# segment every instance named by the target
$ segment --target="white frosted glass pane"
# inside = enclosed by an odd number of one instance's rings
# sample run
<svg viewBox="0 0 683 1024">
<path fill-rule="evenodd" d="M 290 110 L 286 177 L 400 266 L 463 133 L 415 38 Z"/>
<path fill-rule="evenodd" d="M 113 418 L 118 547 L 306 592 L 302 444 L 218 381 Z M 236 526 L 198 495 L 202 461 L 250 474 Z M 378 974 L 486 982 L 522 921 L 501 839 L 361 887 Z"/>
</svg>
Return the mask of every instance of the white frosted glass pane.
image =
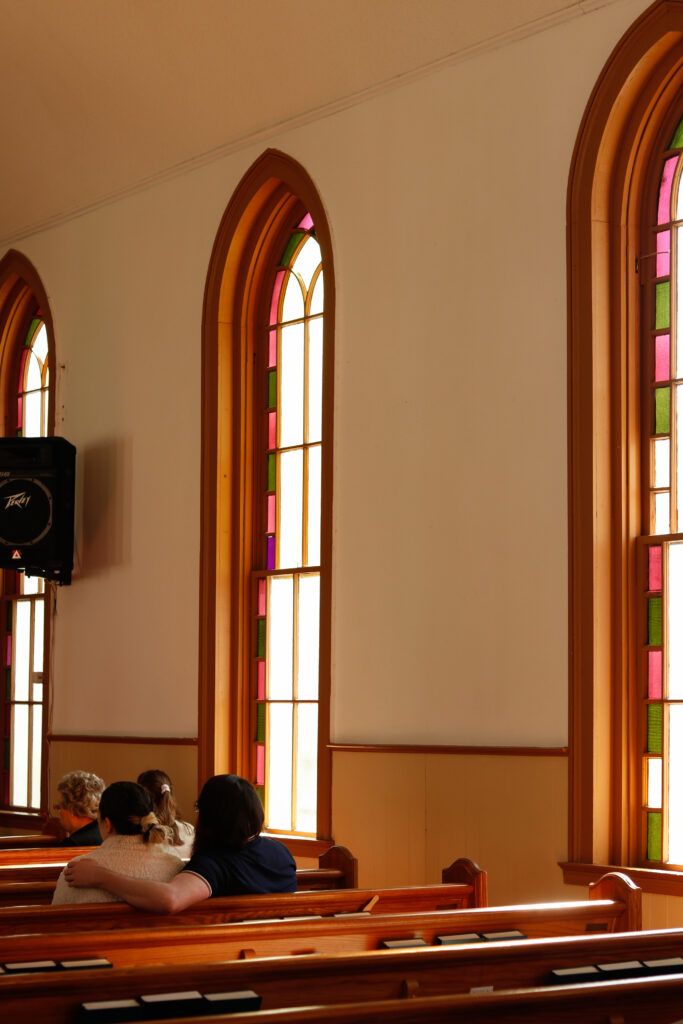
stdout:
<svg viewBox="0 0 683 1024">
<path fill-rule="evenodd" d="M 676 453 L 676 463 L 674 467 L 674 473 L 676 477 L 678 490 L 677 495 L 678 517 L 679 515 L 678 530 L 683 526 L 683 492 L 680 487 L 683 487 L 683 451 L 681 451 L 681 445 L 683 441 L 683 393 L 677 385 L 675 389 L 676 401 L 675 432 L 676 432 L 676 446 L 674 450 Z"/>
<path fill-rule="evenodd" d="M 290 831 L 292 827 L 292 704 L 269 704 L 267 729 L 268 757 L 267 789 L 268 827 Z"/>
<path fill-rule="evenodd" d="M 25 595 L 40 593 L 42 592 L 40 585 L 43 581 L 40 577 L 28 576 L 22 573 L 19 578 L 21 582 L 20 587 L 20 592 Z"/>
<path fill-rule="evenodd" d="M 669 439 L 660 439 L 654 441 L 654 461 L 653 484 L 654 488 L 668 488 L 670 480 L 670 443 Z"/>
<path fill-rule="evenodd" d="M 301 277 L 307 292 L 313 275 L 321 261 L 320 247 L 317 241 L 313 237 L 309 237 L 300 250 L 293 267 Z"/>
<path fill-rule="evenodd" d="M 28 705 L 19 705 L 13 707 L 12 718 L 12 735 L 11 739 L 12 753 L 11 798 L 12 804 L 18 806 L 27 806 L 28 800 L 28 757 L 29 753 L 28 736 L 29 719 L 28 718 Z"/>
<path fill-rule="evenodd" d="M 33 653 L 33 672 L 39 673 L 43 673 L 43 652 L 44 630 L 44 602 L 41 598 L 34 602 L 34 622 Z"/>
<path fill-rule="evenodd" d="M 683 257 L 683 231 L 676 229 L 678 256 L 678 266 L 679 270 L 677 286 L 677 291 L 675 299 L 677 328 L 676 335 L 676 341 L 672 335 L 671 342 L 674 346 L 674 358 L 675 376 L 680 378 L 681 374 L 683 353 L 681 349 L 681 332 L 683 329 L 683 300 L 680 293 L 681 289 L 681 279 L 680 270 Z M 678 203 L 680 208 L 681 202 L 681 195 L 683 192 L 683 186 L 679 190 Z"/>
<path fill-rule="evenodd" d="M 24 387 L 24 391 L 34 391 L 39 390 L 42 386 L 42 381 L 41 364 L 32 350 L 27 356 Z"/>
<path fill-rule="evenodd" d="M 307 527 L 307 565 L 320 565 L 321 509 L 321 446 L 314 446 L 308 450 L 308 504 Z"/>
<path fill-rule="evenodd" d="M 27 700 L 29 696 L 30 634 L 30 623 L 31 603 L 27 601 L 16 601 L 15 621 L 13 643 L 14 685 L 13 695 L 15 700 Z"/>
<path fill-rule="evenodd" d="M 310 315 L 318 314 L 323 312 L 324 302 L 324 287 L 323 272 L 321 271 L 315 283 L 309 311 Z"/>
<path fill-rule="evenodd" d="M 43 682 L 34 682 L 32 688 L 32 700 L 42 702 L 43 700 Z"/>
<path fill-rule="evenodd" d="M 271 577 L 269 580 L 267 642 L 267 696 L 272 699 L 291 699 L 293 691 L 293 581 L 292 577 Z"/>
<path fill-rule="evenodd" d="M 278 568 L 284 569 L 302 567 L 303 523 L 303 451 L 300 449 L 282 453 L 280 457 L 279 496 L 280 500 L 278 529 L 279 547 Z"/>
<path fill-rule="evenodd" d="M 322 440 L 322 386 L 323 378 L 322 374 L 323 362 L 323 318 L 317 318 L 309 322 L 308 385 L 307 408 L 308 422 L 308 432 L 307 441 L 310 443 Z"/>
<path fill-rule="evenodd" d="M 317 787 L 317 705 L 302 704 L 297 706 L 297 741 L 296 762 L 297 766 L 295 824 L 296 831 L 314 833 L 316 829 Z"/>
<path fill-rule="evenodd" d="M 290 273 L 287 276 L 284 299 L 282 310 L 282 322 L 287 322 L 293 320 L 304 318 L 304 302 L 303 295 L 300 284 L 297 278 L 294 274 Z"/>
<path fill-rule="evenodd" d="M 304 408 L 304 325 L 301 323 L 281 329 L 281 361 L 279 403 L 280 448 L 303 444 Z"/>
<path fill-rule="evenodd" d="M 669 862 L 683 865 L 683 705 L 671 705 L 669 711 Z"/>
<path fill-rule="evenodd" d="M 37 705 L 32 707 L 32 753 L 31 776 L 31 794 L 30 807 L 40 807 L 42 744 L 42 705 Z"/>
<path fill-rule="evenodd" d="M 650 758 L 647 760 L 648 776 L 648 790 L 647 805 L 651 808 L 661 808 L 662 804 L 661 800 L 662 796 L 662 761 L 658 758 Z"/>
<path fill-rule="evenodd" d="M 47 355 L 48 350 L 46 329 L 43 323 L 35 334 L 31 347 L 33 352 L 38 358 L 41 364 L 43 364 Z"/>
<path fill-rule="evenodd" d="M 298 698 L 316 700 L 318 696 L 319 662 L 319 626 L 320 580 L 318 575 L 302 576 L 299 581 L 298 632 Z"/>
<path fill-rule="evenodd" d="M 33 437 L 42 436 L 41 403 L 41 391 L 36 391 L 25 395 L 23 402 L 23 436 L 28 437 Z"/>
<path fill-rule="evenodd" d="M 666 613 L 666 624 L 669 654 L 668 689 L 668 696 L 673 699 L 681 699 L 683 695 L 683 632 L 681 626 L 683 611 L 683 543 L 679 542 L 665 545 L 665 551 L 668 551 L 668 605 Z"/>
<path fill-rule="evenodd" d="M 48 425 L 47 421 L 48 417 L 49 397 L 47 391 L 43 391 L 42 394 L 43 398 L 42 409 L 41 436 L 48 436 Z"/>
<path fill-rule="evenodd" d="M 655 494 L 655 534 L 669 533 L 670 515 L 670 501 L 669 492 Z"/>
</svg>

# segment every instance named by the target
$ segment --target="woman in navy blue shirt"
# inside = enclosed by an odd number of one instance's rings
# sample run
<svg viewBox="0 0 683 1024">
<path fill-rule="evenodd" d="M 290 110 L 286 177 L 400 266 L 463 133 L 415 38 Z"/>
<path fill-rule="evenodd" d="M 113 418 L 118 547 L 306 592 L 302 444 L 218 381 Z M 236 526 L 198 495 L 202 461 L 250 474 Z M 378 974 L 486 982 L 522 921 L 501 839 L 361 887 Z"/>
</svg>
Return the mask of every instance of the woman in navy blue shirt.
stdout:
<svg viewBox="0 0 683 1024">
<path fill-rule="evenodd" d="M 169 882 L 133 878 L 102 867 L 91 860 L 80 858 L 70 862 L 64 873 L 70 885 L 101 888 L 139 908 L 164 912 L 176 912 L 212 896 L 255 893 L 290 892 L 296 891 L 296 866 L 291 854 L 281 842 L 260 835 L 264 817 L 261 802 L 254 788 L 247 780 L 235 775 L 219 775 L 209 779 L 202 789 L 197 805 L 198 818 L 192 855 L 186 867 Z"/>
</svg>

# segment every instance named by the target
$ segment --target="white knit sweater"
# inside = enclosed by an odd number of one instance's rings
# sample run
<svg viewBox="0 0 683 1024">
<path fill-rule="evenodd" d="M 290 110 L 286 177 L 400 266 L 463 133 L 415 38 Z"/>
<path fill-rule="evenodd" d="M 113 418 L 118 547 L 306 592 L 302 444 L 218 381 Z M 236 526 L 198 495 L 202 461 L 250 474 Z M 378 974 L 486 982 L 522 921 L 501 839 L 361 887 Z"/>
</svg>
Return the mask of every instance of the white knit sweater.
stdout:
<svg viewBox="0 0 683 1024">
<path fill-rule="evenodd" d="M 145 844 L 141 836 L 128 836 L 115 834 L 107 837 L 98 848 L 84 856 L 112 870 L 132 877 L 168 881 L 174 877 L 182 867 L 183 863 L 167 844 Z M 63 870 L 57 882 L 52 902 L 53 904 L 68 904 L 86 902 L 99 902 L 118 901 L 117 897 L 100 888 L 72 887 L 66 882 Z"/>
</svg>

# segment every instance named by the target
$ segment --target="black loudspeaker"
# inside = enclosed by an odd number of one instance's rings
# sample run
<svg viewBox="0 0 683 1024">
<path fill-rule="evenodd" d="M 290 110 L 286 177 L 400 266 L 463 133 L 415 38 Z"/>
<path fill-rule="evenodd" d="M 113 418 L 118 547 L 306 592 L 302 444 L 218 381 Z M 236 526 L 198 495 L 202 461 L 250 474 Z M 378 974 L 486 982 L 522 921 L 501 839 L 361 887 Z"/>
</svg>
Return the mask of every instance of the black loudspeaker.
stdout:
<svg viewBox="0 0 683 1024">
<path fill-rule="evenodd" d="M 76 448 L 64 439 L 59 437 L 39 438 L 0 438 L 0 569 L 23 569 L 27 575 L 40 576 L 64 584 L 70 584 L 73 563 L 75 462 Z"/>
</svg>

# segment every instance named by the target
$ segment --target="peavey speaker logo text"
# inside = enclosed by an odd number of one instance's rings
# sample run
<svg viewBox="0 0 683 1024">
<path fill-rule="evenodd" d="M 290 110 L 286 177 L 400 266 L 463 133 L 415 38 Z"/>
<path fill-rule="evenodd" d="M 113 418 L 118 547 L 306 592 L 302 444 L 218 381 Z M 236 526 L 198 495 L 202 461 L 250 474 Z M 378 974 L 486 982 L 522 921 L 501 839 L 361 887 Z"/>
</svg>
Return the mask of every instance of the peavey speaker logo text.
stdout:
<svg viewBox="0 0 683 1024">
<path fill-rule="evenodd" d="M 6 499 L 5 510 L 6 510 L 12 507 L 26 508 L 30 500 L 30 496 L 24 491 L 8 496 Z"/>
</svg>

